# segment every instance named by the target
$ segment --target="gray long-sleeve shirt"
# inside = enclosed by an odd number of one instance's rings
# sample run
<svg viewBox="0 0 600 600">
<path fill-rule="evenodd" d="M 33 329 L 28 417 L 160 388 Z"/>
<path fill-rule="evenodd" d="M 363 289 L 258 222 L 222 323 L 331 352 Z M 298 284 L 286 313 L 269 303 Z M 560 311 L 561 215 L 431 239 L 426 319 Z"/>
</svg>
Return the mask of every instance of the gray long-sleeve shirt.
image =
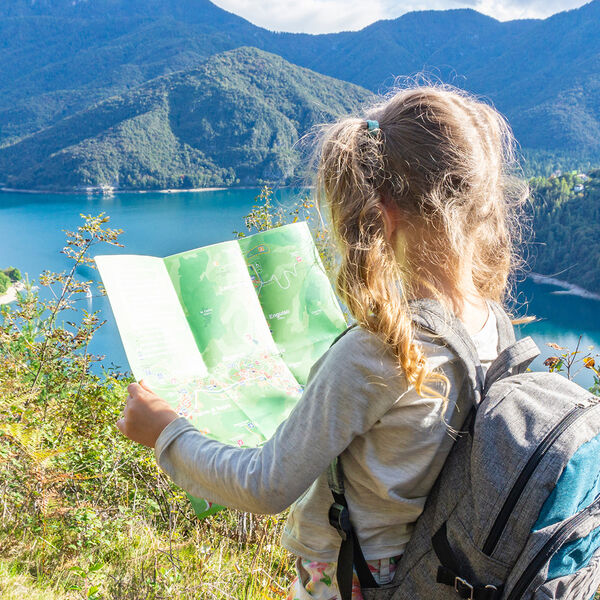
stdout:
<svg viewBox="0 0 600 600">
<path fill-rule="evenodd" d="M 327 514 L 332 501 L 325 472 L 332 459 L 340 454 L 345 473 L 347 498 L 352 519 L 367 559 L 387 558 L 401 553 L 453 442 L 447 427 L 460 428 L 468 410 L 466 405 L 455 411 L 455 391 L 461 387 L 462 372 L 450 351 L 423 336 L 421 340 L 430 366 L 441 370 L 449 378 L 452 387 L 446 413 L 442 401 L 422 398 L 408 385 L 391 353 L 376 336 L 356 327 L 330 349 L 313 367 L 302 397 L 286 421 L 279 426 L 272 438 L 259 448 L 237 448 L 207 438 L 184 418 L 179 418 L 168 425 L 157 440 L 155 451 L 159 465 L 179 485 L 191 494 L 230 507 L 258 513 L 278 513 L 293 503 L 282 539 L 283 545 L 292 552 L 312 560 L 335 561 L 341 539 L 328 522 Z M 487 365 L 497 354 L 497 333 L 495 317 L 491 311 L 488 323 L 473 338 L 483 365 Z"/>
</svg>

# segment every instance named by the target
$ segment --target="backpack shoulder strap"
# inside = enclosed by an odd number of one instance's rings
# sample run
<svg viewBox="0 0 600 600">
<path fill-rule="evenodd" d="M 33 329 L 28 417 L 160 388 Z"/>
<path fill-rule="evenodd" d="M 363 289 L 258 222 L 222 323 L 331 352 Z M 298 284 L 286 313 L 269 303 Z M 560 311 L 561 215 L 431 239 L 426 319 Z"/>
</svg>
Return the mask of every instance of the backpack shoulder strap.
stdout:
<svg viewBox="0 0 600 600">
<path fill-rule="evenodd" d="M 490 366 L 486 375 L 484 393 L 485 394 L 493 383 L 511 374 L 519 374 L 524 372 L 532 361 L 540 354 L 540 350 L 531 337 L 528 336 L 515 342 L 503 350 L 493 362 Z"/>
<path fill-rule="evenodd" d="M 439 302 L 431 299 L 420 299 L 410 303 L 413 322 L 421 329 L 434 336 L 460 360 L 470 384 L 469 389 L 473 391 L 471 399 L 474 406 L 478 405 L 482 397 L 485 379 L 484 374 L 473 340 L 460 320 L 454 315 L 443 308 Z"/>
<path fill-rule="evenodd" d="M 498 353 L 501 353 L 506 348 L 515 342 L 516 338 L 515 337 L 514 327 L 509 316 L 502 306 L 499 303 L 491 301 L 489 303 L 496 318 L 498 326 L 498 334 L 499 338 L 498 343 Z"/>
<path fill-rule="evenodd" d="M 486 374 L 484 389 L 484 396 L 495 381 L 512 374 L 523 373 L 529 365 L 540 353 L 539 349 L 531 337 L 526 337 L 517 341 L 515 337 L 514 328 L 507 313 L 498 303 L 492 302 L 491 305 L 497 319 L 499 336 L 498 345 L 498 356 L 491 364 Z"/>
</svg>

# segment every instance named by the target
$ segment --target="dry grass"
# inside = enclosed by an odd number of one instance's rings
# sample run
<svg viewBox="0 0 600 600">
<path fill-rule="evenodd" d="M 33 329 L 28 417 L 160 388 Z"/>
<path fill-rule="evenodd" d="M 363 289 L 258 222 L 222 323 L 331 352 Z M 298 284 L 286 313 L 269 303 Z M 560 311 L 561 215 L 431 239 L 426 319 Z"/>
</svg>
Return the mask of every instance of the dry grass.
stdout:
<svg viewBox="0 0 600 600">
<path fill-rule="evenodd" d="M 284 599 L 288 588 L 292 564 L 291 558 L 278 544 L 283 522 L 283 517 L 258 517 L 232 511 L 221 513 L 207 520 L 198 522 L 194 528 L 185 532 L 176 530 L 169 535 L 162 534 L 149 523 L 138 520 L 123 521 L 120 533 L 111 546 L 103 545 L 80 552 L 62 553 L 36 538 L 25 533 L 20 539 L 4 537 L 0 542 L 3 551 L 0 560 L 0 597 L 4 600 L 8 598 L 49 599 L 89 598 L 96 600 L 189 599 L 217 600 L 242 599 L 247 600 Z"/>
</svg>

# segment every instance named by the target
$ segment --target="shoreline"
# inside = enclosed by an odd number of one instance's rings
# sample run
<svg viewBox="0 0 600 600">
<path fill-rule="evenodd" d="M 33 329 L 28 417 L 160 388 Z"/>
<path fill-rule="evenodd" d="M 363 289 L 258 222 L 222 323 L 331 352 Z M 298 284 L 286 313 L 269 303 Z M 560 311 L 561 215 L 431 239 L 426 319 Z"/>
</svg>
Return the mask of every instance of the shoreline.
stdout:
<svg viewBox="0 0 600 600">
<path fill-rule="evenodd" d="M 93 195 L 110 197 L 116 194 L 136 194 L 159 193 L 163 194 L 176 193 L 202 192 L 219 191 L 229 189 L 254 189 L 253 185 L 252 187 L 241 187 L 237 188 L 223 187 L 191 188 L 158 189 L 142 190 L 113 189 L 104 191 L 95 189 L 94 191 L 81 190 L 59 191 L 55 190 L 45 190 L 27 189 L 0 187 L 0 193 L 44 194 L 79 195 Z"/>
<path fill-rule="evenodd" d="M 149 190 L 140 190 L 122 191 L 116 190 L 111 193 L 138 193 L 142 194 L 147 193 L 164 193 L 162 194 L 186 192 L 184 193 L 193 192 L 202 192 L 217 191 L 229 189 L 225 187 L 209 187 L 205 188 L 173 189 Z"/>
<path fill-rule="evenodd" d="M 564 289 L 552 291 L 551 294 L 564 295 L 573 295 L 588 299 L 596 300 L 600 300 L 600 294 L 594 293 L 579 286 L 554 277 L 547 276 L 536 273 L 530 273 L 528 276 L 534 283 L 552 285 Z"/>
<path fill-rule="evenodd" d="M 143 194 L 158 193 L 162 194 L 181 193 L 191 193 L 234 190 L 261 189 L 266 186 L 274 190 L 285 189 L 312 189 L 312 186 L 281 185 L 271 184 L 255 184 L 257 185 L 227 186 L 196 188 L 178 188 L 156 189 L 134 189 L 108 188 L 104 190 L 97 188 L 89 191 L 85 189 L 77 190 L 53 190 L 31 189 L 4 187 L 0 186 L 0 193 L 44 194 L 71 195 L 80 195 L 103 196 L 110 197 L 116 194 Z"/>
<path fill-rule="evenodd" d="M 0 305 L 7 304 L 14 302 L 17 298 L 17 292 L 21 291 L 25 289 L 25 285 L 21 282 L 17 282 L 12 284 L 3 295 L 0 295 Z"/>
</svg>

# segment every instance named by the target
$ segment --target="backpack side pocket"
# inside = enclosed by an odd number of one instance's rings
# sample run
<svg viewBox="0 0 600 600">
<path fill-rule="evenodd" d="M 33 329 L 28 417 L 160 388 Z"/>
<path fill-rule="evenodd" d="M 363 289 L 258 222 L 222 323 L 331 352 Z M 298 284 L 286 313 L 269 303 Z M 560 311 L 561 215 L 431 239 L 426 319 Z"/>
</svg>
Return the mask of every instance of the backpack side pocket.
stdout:
<svg viewBox="0 0 600 600">
<path fill-rule="evenodd" d="M 581 569 L 574 574 L 566 575 L 547 581 L 538 588 L 533 594 L 532 600 L 559 600 L 567 598 L 570 600 L 594 600 L 597 591 L 600 587 L 600 550 L 598 550 L 590 561 L 587 566 Z"/>
</svg>

